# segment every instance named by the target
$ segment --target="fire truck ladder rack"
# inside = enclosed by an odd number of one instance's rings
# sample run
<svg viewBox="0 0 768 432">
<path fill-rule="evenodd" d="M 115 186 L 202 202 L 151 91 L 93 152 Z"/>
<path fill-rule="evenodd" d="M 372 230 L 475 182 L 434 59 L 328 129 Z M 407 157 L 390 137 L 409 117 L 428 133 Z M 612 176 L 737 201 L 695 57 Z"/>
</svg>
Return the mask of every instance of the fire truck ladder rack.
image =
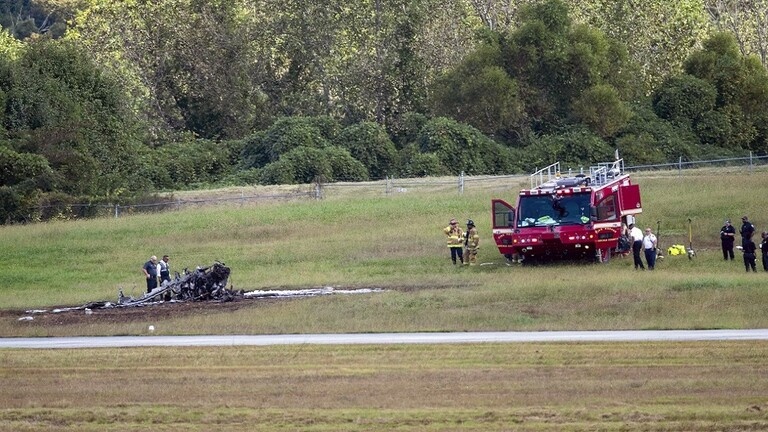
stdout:
<svg viewBox="0 0 768 432">
<path fill-rule="evenodd" d="M 598 163 L 598 165 L 590 167 L 590 177 L 593 185 L 598 186 L 604 185 L 623 174 L 624 170 L 624 164 L 623 159 L 618 159 L 613 162 L 603 163 Z"/>
<path fill-rule="evenodd" d="M 537 171 L 530 176 L 531 188 L 532 189 L 538 188 L 543 186 L 544 188 L 548 187 L 544 184 L 552 183 L 551 187 L 555 187 L 555 183 L 560 177 L 560 166 L 559 161 Z"/>
</svg>

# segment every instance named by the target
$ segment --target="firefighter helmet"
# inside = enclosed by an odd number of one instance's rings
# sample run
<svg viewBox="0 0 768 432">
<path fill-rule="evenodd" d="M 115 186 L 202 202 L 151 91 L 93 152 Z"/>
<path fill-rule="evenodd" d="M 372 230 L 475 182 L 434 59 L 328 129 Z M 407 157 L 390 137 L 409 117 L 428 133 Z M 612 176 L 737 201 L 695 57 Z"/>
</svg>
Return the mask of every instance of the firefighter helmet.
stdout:
<svg viewBox="0 0 768 432">
<path fill-rule="evenodd" d="M 474 220 L 469 219 L 468 221 L 467 219 L 467 226 L 472 226 L 474 227 L 475 225 L 473 221 Z"/>
</svg>

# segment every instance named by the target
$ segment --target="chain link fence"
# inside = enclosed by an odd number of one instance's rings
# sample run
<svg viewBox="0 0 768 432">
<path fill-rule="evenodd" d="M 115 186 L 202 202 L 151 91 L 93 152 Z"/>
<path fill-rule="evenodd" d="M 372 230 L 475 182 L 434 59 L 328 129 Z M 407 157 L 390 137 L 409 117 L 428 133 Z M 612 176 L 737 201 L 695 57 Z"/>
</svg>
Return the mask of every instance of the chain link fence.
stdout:
<svg viewBox="0 0 768 432">
<path fill-rule="evenodd" d="M 213 191 L 179 192 L 177 196 L 165 200 L 161 198 L 152 202 L 129 204 L 51 204 L 39 206 L 32 210 L 38 220 L 65 219 L 76 219 L 96 217 L 119 217 L 134 214 L 178 210 L 194 207 L 223 205 L 228 206 L 255 205 L 278 201 L 315 200 L 347 195 L 361 196 L 389 196 L 416 190 L 427 190 L 434 193 L 462 194 L 469 190 L 505 191 L 529 187 L 530 175 L 465 176 L 462 172 L 458 177 L 422 178 L 399 179 L 392 177 L 379 181 L 352 183 L 315 183 L 310 185 L 247 187 Z M 713 168 L 732 168 L 738 171 L 750 171 L 768 165 L 768 156 L 754 156 L 750 152 L 748 156 L 691 161 L 680 160 L 675 163 L 648 165 L 624 166 L 625 172 L 656 172 L 671 175 L 684 175 L 692 169 Z M 579 167 L 565 170 L 570 173 L 584 172 L 585 168 Z"/>
</svg>

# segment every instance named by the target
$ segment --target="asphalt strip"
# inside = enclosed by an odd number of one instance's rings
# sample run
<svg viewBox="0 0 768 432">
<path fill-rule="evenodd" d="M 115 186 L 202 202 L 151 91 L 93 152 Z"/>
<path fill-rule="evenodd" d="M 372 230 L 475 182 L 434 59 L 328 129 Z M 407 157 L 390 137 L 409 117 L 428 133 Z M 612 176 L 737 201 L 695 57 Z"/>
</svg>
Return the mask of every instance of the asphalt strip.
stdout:
<svg viewBox="0 0 768 432">
<path fill-rule="evenodd" d="M 261 335 L 155 336 L 150 334 L 143 336 L 19 338 L 0 338 L 0 349 L 54 349 L 136 347 L 194 347 L 217 346 L 255 346 L 313 344 L 338 345 L 367 344 L 449 344 L 472 343 L 518 343 L 541 342 L 643 342 L 722 341 L 768 340 L 768 329 L 747 329 L 743 330 L 643 330 L 621 331 L 559 331 L 523 332 L 400 333 L 321 334 Z"/>
</svg>

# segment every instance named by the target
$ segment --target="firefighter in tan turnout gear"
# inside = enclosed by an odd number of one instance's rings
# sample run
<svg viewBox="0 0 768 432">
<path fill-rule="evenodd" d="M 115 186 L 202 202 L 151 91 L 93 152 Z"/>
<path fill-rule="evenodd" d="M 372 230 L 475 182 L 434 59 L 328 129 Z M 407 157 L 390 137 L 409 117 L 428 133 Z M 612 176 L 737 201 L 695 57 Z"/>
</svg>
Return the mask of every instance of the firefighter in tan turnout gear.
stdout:
<svg viewBox="0 0 768 432">
<path fill-rule="evenodd" d="M 465 264 L 474 265 L 476 264 L 478 248 L 479 246 L 479 235 L 474 223 L 471 219 L 467 221 L 467 230 L 464 237 L 465 255 L 466 259 Z"/>
<path fill-rule="evenodd" d="M 451 252 L 451 258 L 455 266 L 457 263 L 457 257 L 459 264 L 463 263 L 464 232 L 458 224 L 456 219 L 451 219 L 448 227 L 444 228 L 443 232 L 447 235 L 447 245 Z"/>
</svg>

